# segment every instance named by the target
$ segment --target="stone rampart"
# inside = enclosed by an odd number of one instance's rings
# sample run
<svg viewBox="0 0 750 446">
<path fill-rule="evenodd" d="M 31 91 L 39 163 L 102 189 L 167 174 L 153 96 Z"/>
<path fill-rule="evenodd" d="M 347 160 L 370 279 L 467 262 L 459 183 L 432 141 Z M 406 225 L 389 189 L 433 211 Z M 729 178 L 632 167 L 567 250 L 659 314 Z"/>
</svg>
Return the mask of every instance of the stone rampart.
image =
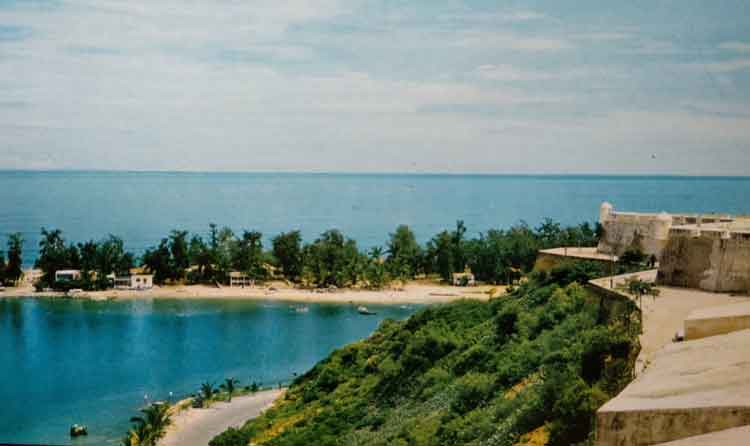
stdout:
<svg viewBox="0 0 750 446">
<path fill-rule="evenodd" d="M 670 230 L 669 238 L 660 258 L 659 274 L 657 280 L 658 284 L 693 288 L 717 292 L 745 292 L 750 290 L 750 232 L 733 231 L 717 228 L 706 229 L 694 225 L 674 228 Z"/>
<path fill-rule="evenodd" d="M 597 248 L 600 253 L 621 256 L 627 249 L 632 248 L 638 249 L 648 255 L 655 255 L 658 259 L 669 238 L 669 231 L 673 222 L 673 217 L 665 213 L 656 214 L 623 212 L 615 212 L 611 205 L 604 203 L 600 210 L 600 223 L 603 229 L 603 235 Z"/>
</svg>

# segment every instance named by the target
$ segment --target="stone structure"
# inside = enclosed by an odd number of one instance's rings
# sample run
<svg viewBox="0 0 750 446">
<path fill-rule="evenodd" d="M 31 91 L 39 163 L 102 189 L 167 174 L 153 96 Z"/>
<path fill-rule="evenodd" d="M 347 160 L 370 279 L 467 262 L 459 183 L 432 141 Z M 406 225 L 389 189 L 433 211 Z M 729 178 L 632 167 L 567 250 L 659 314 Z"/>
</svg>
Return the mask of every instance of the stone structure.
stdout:
<svg viewBox="0 0 750 446">
<path fill-rule="evenodd" d="M 658 284 L 686 287 L 718 292 L 750 292 L 750 219 L 737 218 L 722 214 L 681 214 L 618 212 L 611 204 L 604 202 L 600 208 L 600 223 L 604 230 L 596 252 L 603 255 L 619 256 L 629 249 L 637 249 L 649 256 L 654 256 L 659 263 Z"/>
<path fill-rule="evenodd" d="M 660 258 L 658 284 L 695 288 L 717 292 L 745 292 L 750 290 L 750 227 L 750 223 L 739 220 L 729 223 L 697 224 L 674 227 L 670 230 L 670 238 Z"/>
<path fill-rule="evenodd" d="M 692 311 L 684 321 L 684 330 L 685 340 L 692 340 L 729 333 L 741 330 L 750 329 L 750 302 L 743 302 L 730 305 L 699 309 Z"/>
<path fill-rule="evenodd" d="M 600 207 L 600 220 L 604 233 L 597 249 L 602 254 L 614 254 L 619 256 L 629 248 L 634 247 L 638 248 L 647 255 L 654 255 L 659 259 L 671 236 L 672 228 L 680 227 L 688 225 L 713 225 L 718 226 L 735 222 L 735 218 L 724 214 L 710 214 L 704 215 L 692 214 L 645 213 L 616 211 L 610 203 L 604 202 Z"/>
<path fill-rule="evenodd" d="M 597 248 L 598 253 L 620 256 L 629 248 L 636 248 L 648 255 L 654 255 L 658 258 L 667 243 L 669 236 L 669 231 L 673 223 L 673 217 L 664 212 L 657 214 L 625 212 L 616 212 L 611 204 L 605 202 L 600 207 L 600 223 L 603 229 L 603 235 Z"/>
<path fill-rule="evenodd" d="M 658 444 L 698 435 L 750 425 L 750 362 L 741 359 L 750 357 L 750 329 L 725 335 L 715 336 L 694 341 L 668 345 L 654 355 L 645 373 L 639 376 L 616 397 L 597 411 L 597 446 L 642 446 Z"/>
</svg>

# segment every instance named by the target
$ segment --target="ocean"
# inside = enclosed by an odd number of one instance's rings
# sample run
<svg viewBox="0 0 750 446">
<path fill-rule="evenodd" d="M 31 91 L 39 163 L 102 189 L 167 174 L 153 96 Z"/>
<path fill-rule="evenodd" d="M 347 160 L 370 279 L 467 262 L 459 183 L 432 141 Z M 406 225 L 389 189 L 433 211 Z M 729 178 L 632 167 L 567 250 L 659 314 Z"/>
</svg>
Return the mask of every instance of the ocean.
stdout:
<svg viewBox="0 0 750 446">
<path fill-rule="evenodd" d="M 237 231 L 258 230 L 264 234 L 267 248 L 271 237 L 283 231 L 299 229 L 308 242 L 329 228 L 338 228 L 365 248 L 384 244 L 398 224 L 408 224 L 423 243 L 441 230 L 454 227 L 456 220 L 463 219 L 471 235 L 494 228 L 504 228 L 523 220 L 534 226 L 547 217 L 565 224 L 597 221 L 599 204 L 606 200 L 620 210 L 750 214 L 750 177 L 566 176 L 355 174 L 108 172 L 46 172 L 0 171 L 0 244 L 7 233 L 21 232 L 25 240 L 24 261 L 28 267 L 37 256 L 40 228 L 60 228 L 68 242 L 79 242 L 114 234 L 124 239 L 127 248 L 139 256 L 147 247 L 155 245 L 174 228 L 205 235 L 211 222 Z"/>
<path fill-rule="evenodd" d="M 197 391 L 202 382 L 220 384 L 225 378 L 234 377 L 240 380 L 240 387 L 255 381 L 270 385 L 277 385 L 305 372 L 335 349 L 368 336 L 384 318 L 404 319 L 417 310 L 415 306 L 367 306 L 378 313 L 374 316 L 362 316 L 350 305 L 310 305 L 307 313 L 296 312 L 286 303 L 227 300 L 125 300 L 98 302 L 85 300 L 0 298 L 0 414 L 0 443 L 71 444 L 67 429 L 75 423 L 88 425 L 89 436 L 74 440 L 75 445 L 117 444 L 129 427 L 129 420 L 145 402 L 169 399 L 169 392 L 173 392 L 173 401 Z"/>
</svg>

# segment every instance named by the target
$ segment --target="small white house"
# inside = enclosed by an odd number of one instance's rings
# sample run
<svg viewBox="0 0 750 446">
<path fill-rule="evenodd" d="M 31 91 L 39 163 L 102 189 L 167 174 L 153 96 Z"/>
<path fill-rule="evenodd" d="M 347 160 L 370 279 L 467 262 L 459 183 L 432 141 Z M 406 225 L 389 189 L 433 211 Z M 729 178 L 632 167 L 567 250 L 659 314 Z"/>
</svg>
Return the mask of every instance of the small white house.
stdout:
<svg viewBox="0 0 750 446">
<path fill-rule="evenodd" d="M 230 287 L 250 287 L 255 285 L 255 280 L 251 279 L 245 273 L 236 271 L 229 272 L 230 283 Z"/>
<path fill-rule="evenodd" d="M 452 282 L 454 286 L 476 286 L 475 276 L 470 272 L 464 272 L 462 273 L 452 273 Z"/>
<path fill-rule="evenodd" d="M 127 276 L 114 277 L 114 287 L 117 289 L 126 289 L 141 290 L 153 288 L 153 274 L 131 274 Z"/>
<path fill-rule="evenodd" d="M 59 270 L 55 272 L 55 281 L 69 281 L 80 280 L 81 276 L 80 270 L 74 270 Z"/>
</svg>

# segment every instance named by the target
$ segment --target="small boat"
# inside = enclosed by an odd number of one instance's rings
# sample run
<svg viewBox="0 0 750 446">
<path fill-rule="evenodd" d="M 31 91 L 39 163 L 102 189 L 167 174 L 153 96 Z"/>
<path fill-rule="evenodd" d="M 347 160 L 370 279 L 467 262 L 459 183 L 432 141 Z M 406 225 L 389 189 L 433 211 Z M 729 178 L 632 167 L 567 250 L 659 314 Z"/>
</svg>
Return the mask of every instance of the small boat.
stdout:
<svg viewBox="0 0 750 446">
<path fill-rule="evenodd" d="M 363 306 L 358 306 L 357 309 L 358 313 L 364 315 L 376 315 L 376 313 L 372 311 L 370 311 L 367 307 Z"/>
<path fill-rule="evenodd" d="M 295 312 L 300 313 L 307 313 L 309 312 L 309 308 L 306 306 L 298 306 L 294 308 Z"/>
<path fill-rule="evenodd" d="M 89 435 L 88 434 L 87 429 L 87 427 L 83 425 L 73 424 L 70 428 L 69 435 L 74 438 L 76 437 Z"/>
</svg>

